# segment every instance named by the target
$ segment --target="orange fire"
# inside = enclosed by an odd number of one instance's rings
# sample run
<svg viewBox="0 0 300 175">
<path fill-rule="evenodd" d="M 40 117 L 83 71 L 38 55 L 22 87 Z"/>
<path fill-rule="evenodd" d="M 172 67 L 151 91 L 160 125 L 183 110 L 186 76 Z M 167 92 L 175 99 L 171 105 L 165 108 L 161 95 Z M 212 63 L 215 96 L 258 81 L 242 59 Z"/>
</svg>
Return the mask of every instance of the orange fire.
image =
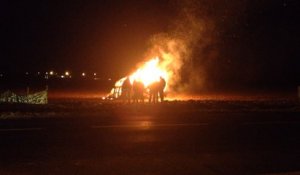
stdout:
<svg viewBox="0 0 300 175">
<path fill-rule="evenodd" d="M 133 81 L 138 81 L 143 83 L 145 87 L 147 87 L 151 84 L 155 82 L 159 81 L 160 77 L 164 78 L 167 82 L 168 78 L 168 76 L 167 71 L 162 68 L 159 63 L 161 63 L 158 61 L 160 61 L 158 57 L 156 57 L 147 62 L 139 68 L 136 72 L 132 73 L 129 77 L 131 83 L 132 85 Z"/>
<path fill-rule="evenodd" d="M 134 81 L 142 82 L 146 88 L 151 84 L 155 82 L 159 81 L 160 77 L 164 78 L 166 81 L 167 83 L 168 79 L 168 73 L 160 64 L 160 59 L 157 57 L 154 58 L 146 62 L 139 68 L 135 72 L 128 76 L 130 80 L 130 82 L 132 85 Z M 126 79 L 126 77 L 122 78 L 115 83 L 115 87 L 121 87 L 124 82 Z"/>
<path fill-rule="evenodd" d="M 123 78 L 122 78 L 115 83 L 115 88 L 112 89 L 110 93 L 114 98 L 118 98 L 121 94 L 122 88 L 121 88 L 123 84 L 127 77 L 129 77 L 130 82 L 132 85 L 134 81 L 142 82 L 143 83 L 145 88 L 146 88 L 153 83 L 159 81 L 161 77 L 165 79 L 167 83 L 169 78 L 167 70 L 166 70 L 158 57 L 156 57 L 141 65 L 137 70 L 128 76 Z M 168 86 L 168 83 L 165 89 L 166 90 Z"/>
</svg>

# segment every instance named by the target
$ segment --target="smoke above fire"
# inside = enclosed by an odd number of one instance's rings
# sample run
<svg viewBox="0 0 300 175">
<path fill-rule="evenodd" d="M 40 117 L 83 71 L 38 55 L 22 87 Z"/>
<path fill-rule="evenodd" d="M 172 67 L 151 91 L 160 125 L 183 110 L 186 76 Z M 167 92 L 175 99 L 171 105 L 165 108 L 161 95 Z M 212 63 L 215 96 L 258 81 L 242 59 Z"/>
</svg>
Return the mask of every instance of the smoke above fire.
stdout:
<svg viewBox="0 0 300 175">
<path fill-rule="evenodd" d="M 145 56 L 147 60 L 157 56 L 160 59 L 159 66 L 168 73 L 168 79 L 167 83 L 169 94 L 181 92 L 182 93 L 196 89 L 200 89 L 203 87 L 205 79 L 205 74 L 204 65 L 194 65 L 194 51 L 197 50 L 197 62 L 207 55 L 201 54 L 208 46 L 212 44 L 213 36 L 211 31 L 213 28 L 213 23 L 204 15 L 199 15 L 196 3 L 198 1 L 187 1 L 177 4 L 181 7 L 177 18 L 170 26 L 169 32 L 154 35 L 150 40 L 150 46 L 148 51 Z"/>
<path fill-rule="evenodd" d="M 213 39 L 211 30 L 213 29 L 213 23 L 204 15 L 199 14 L 199 9 L 197 9 L 198 5 L 194 5 L 198 1 L 178 1 L 179 11 L 176 20 L 172 21 L 168 32 L 156 34 L 151 37 L 149 41 L 149 48 L 145 53 L 143 61 L 137 65 L 136 70 L 127 76 L 130 78 L 131 83 L 135 80 L 143 82 L 146 88 L 151 82 L 158 80 L 160 76 L 167 80 L 167 93 L 172 96 L 172 94 L 184 93 L 196 89 L 200 89 L 203 87 L 205 80 L 205 73 L 204 66 L 199 65 L 199 60 L 205 54 L 201 54 L 205 49 L 208 46 L 212 44 Z M 197 50 L 197 67 L 194 63 L 195 58 L 194 51 Z M 116 83 L 116 86 L 124 83 L 125 77 Z M 150 77 L 155 76 L 157 77 Z"/>
</svg>

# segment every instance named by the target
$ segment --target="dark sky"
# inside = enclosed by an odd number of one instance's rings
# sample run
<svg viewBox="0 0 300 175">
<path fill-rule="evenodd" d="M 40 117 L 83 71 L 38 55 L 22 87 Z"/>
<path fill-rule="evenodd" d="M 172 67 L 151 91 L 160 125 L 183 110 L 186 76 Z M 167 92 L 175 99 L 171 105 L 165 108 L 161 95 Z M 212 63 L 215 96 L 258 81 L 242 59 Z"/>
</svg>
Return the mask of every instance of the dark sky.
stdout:
<svg viewBox="0 0 300 175">
<path fill-rule="evenodd" d="M 41 0 L 35 1 L 29 0 L 27 1 L 1 1 L 0 10 L 1 26 L 0 30 L 1 34 L 0 71 L 7 72 L 43 71 L 53 70 L 62 71 L 66 69 L 74 71 L 86 71 L 97 72 L 105 76 L 121 76 L 126 74 L 142 59 L 144 53 L 147 49 L 149 39 L 155 34 L 169 31 L 171 22 L 177 19 L 181 6 L 173 0 L 128 0 L 70 1 Z M 215 46 L 218 50 L 217 56 L 210 60 L 206 59 L 199 60 L 198 64 L 207 63 L 206 74 L 208 82 L 216 85 L 239 84 L 243 85 L 292 86 L 300 84 L 300 63 L 299 59 L 300 35 L 300 8 L 298 0 L 201 0 L 199 11 L 215 24 Z M 193 60 L 197 63 L 197 50 L 195 50 Z"/>
</svg>

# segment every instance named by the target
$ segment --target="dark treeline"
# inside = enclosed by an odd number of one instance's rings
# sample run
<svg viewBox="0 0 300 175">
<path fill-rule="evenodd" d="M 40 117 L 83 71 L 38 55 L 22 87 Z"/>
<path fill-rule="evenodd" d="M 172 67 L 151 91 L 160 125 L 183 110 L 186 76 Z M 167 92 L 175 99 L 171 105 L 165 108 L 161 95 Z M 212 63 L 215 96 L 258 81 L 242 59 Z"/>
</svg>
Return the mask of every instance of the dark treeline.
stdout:
<svg viewBox="0 0 300 175">
<path fill-rule="evenodd" d="M 31 91 L 38 91 L 46 89 L 47 86 L 49 90 L 54 91 L 61 91 L 59 90 L 68 91 L 94 91 L 109 92 L 111 88 L 112 88 L 115 81 L 114 79 L 108 80 L 110 79 L 95 79 L 97 80 L 90 78 L 51 78 L 47 79 L 39 77 L 16 77 L 10 76 L 12 77 L 1 77 L 0 80 L 0 92 L 4 91 L 9 90 L 21 93 L 26 92 L 27 87 L 29 87 Z"/>
</svg>

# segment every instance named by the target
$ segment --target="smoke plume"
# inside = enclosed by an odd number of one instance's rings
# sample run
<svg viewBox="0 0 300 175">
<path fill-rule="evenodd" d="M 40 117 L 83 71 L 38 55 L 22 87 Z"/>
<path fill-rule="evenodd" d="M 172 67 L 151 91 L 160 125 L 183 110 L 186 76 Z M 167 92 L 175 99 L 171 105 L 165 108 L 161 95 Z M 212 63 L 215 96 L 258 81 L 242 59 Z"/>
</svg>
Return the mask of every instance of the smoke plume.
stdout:
<svg viewBox="0 0 300 175">
<path fill-rule="evenodd" d="M 157 56 L 161 59 L 161 67 L 167 70 L 169 75 L 168 84 L 168 92 L 183 92 L 199 90 L 204 87 L 205 79 L 205 74 L 204 65 L 199 65 L 202 59 L 206 59 L 211 53 L 206 51 L 212 44 L 214 39 L 211 31 L 214 26 L 210 19 L 202 13 L 198 7 L 197 1 L 185 1 L 177 4 L 180 8 L 177 19 L 171 24 L 169 32 L 165 33 L 161 33 L 153 36 L 150 41 L 150 48 L 146 55 L 146 59 L 148 59 Z M 195 50 L 197 54 L 193 54 Z"/>
</svg>

